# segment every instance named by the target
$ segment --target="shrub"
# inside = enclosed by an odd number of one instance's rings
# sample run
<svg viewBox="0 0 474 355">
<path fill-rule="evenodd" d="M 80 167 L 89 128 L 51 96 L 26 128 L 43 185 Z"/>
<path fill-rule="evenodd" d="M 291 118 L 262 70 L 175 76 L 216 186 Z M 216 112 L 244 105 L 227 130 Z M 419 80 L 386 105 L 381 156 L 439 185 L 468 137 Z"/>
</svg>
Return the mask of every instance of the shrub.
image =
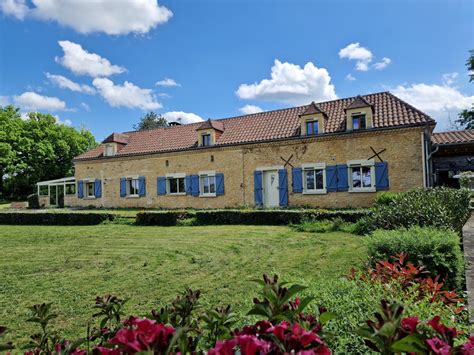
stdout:
<svg viewBox="0 0 474 355">
<path fill-rule="evenodd" d="M 344 221 L 341 217 L 338 217 L 333 220 L 309 221 L 305 221 L 299 224 L 291 225 L 292 228 L 300 232 L 319 233 L 334 232 L 341 231 L 349 233 L 353 232 L 355 228 L 354 224 L 349 223 Z"/>
<path fill-rule="evenodd" d="M 442 279 L 446 279 L 446 286 L 450 288 L 454 288 L 458 289 L 462 286 L 464 266 L 459 237 L 456 233 L 448 231 L 439 230 L 432 228 L 413 227 L 409 229 L 401 229 L 389 231 L 383 230 L 376 230 L 368 240 L 368 251 L 370 263 L 374 266 L 378 260 L 387 260 L 392 256 L 400 253 L 404 253 L 408 254 L 407 261 L 415 265 L 422 264 L 433 277 L 439 275 Z"/>
<path fill-rule="evenodd" d="M 37 213 L 19 212 L 5 212 L 0 214 L 0 225 L 96 225 L 106 221 L 110 221 L 114 220 L 114 214 L 98 213 L 57 213 L 41 212 Z"/>
<path fill-rule="evenodd" d="M 39 209 L 40 207 L 39 198 L 37 194 L 30 194 L 32 195 L 28 195 L 27 199 L 28 203 L 28 208 L 31 209 Z"/>
<path fill-rule="evenodd" d="M 145 212 L 141 212 L 137 213 L 135 222 L 137 225 L 148 226 L 174 226 L 178 224 L 178 221 L 191 218 L 193 214 L 191 211 L 173 210 L 171 211 L 163 211 Z"/>
<path fill-rule="evenodd" d="M 444 229 L 450 229 L 460 233 L 463 227 L 470 215 L 469 206 L 469 192 L 465 189 L 455 189 L 440 187 L 439 188 L 423 189 L 417 189 L 404 193 L 399 193 L 396 198 L 390 197 L 382 197 L 374 207 L 373 214 L 362 219 L 358 224 L 357 230 L 359 234 L 366 234 L 380 228 L 385 229 L 396 229 L 402 227 L 408 228 L 412 226 L 432 226 Z"/>
</svg>

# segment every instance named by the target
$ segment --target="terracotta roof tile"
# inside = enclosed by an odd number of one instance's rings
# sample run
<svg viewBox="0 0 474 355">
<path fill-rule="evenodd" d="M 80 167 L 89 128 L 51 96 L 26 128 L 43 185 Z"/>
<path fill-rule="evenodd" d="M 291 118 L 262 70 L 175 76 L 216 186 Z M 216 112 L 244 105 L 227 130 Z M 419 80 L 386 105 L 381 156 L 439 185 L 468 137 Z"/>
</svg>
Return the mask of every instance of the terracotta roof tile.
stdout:
<svg viewBox="0 0 474 355">
<path fill-rule="evenodd" d="M 197 129 L 197 130 L 210 129 L 210 128 L 221 131 L 222 133 L 224 130 L 224 126 L 222 121 L 208 119 L 208 120 L 202 123 Z"/>
<path fill-rule="evenodd" d="M 119 133 L 113 133 L 107 137 L 102 143 L 116 143 L 127 144 L 129 139 L 129 136 L 125 134 Z"/>
<path fill-rule="evenodd" d="M 374 106 L 365 99 L 362 96 L 358 95 L 358 96 L 354 98 L 350 104 L 346 107 L 345 106 L 345 110 L 354 109 L 365 107 L 370 107 Z"/>
<path fill-rule="evenodd" d="M 216 143 L 217 146 L 265 141 L 295 137 L 299 135 L 300 129 L 300 115 L 309 109 L 311 105 L 301 106 L 240 116 L 208 121 L 214 127 L 222 127 L 223 131 Z M 191 149 L 197 147 L 198 136 L 196 130 L 204 124 L 200 122 L 196 123 L 160 128 L 146 131 L 126 132 L 128 143 L 115 156 L 122 156 Z M 371 104 L 373 108 L 373 124 L 375 128 L 403 126 L 417 124 L 435 124 L 434 120 L 422 112 L 388 92 L 365 95 L 361 98 Z M 325 127 L 325 133 L 333 133 L 345 131 L 346 114 L 345 109 L 354 102 L 355 98 L 347 98 L 318 103 L 317 107 L 326 114 Z M 99 158 L 103 152 L 100 148 L 96 148 L 79 156 L 75 160 Z"/>
<path fill-rule="evenodd" d="M 315 104 L 314 100 L 310 105 L 308 105 L 307 109 L 301 114 L 299 115 L 301 116 L 315 114 L 320 114 L 318 113 L 326 114 Z"/>
<path fill-rule="evenodd" d="M 447 144 L 466 143 L 470 143 L 468 142 L 474 143 L 474 129 L 466 129 L 468 130 L 456 131 L 450 131 L 446 132 L 434 133 L 431 138 L 433 143 L 438 144 Z"/>
</svg>

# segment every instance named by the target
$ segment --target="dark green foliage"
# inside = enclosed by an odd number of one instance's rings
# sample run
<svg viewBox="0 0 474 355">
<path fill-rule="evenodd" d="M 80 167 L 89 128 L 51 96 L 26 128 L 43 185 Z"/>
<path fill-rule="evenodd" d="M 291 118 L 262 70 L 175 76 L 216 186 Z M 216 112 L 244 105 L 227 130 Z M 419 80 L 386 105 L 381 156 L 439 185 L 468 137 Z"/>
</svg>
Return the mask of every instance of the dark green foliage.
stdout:
<svg viewBox="0 0 474 355">
<path fill-rule="evenodd" d="M 32 195 L 28 195 L 27 199 L 28 203 L 28 208 L 31 209 L 40 209 L 39 198 L 37 194 L 30 194 Z"/>
<path fill-rule="evenodd" d="M 398 194 L 394 197 L 389 199 L 384 198 L 374 206 L 373 214 L 362 219 L 358 224 L 357 232 L 360 234 L 366 234 L 378 229 L 396 229 L 402 227 L 408 228 L 412 226 L 431 226 L 442 229 L 455 231 L 460 233 L 464 224 L 466 223 L 470 215 L 469 205 L 470 197 L 469 192 L 465 189 L 454 189 L 441 187 L 426 189 L 417 189 L 407 192 Z"/>
<path fill-rule="evenodd" d="M 0 225 L 96 225 L 106 221 L 112 221 L 116 217 L 112 214 L 100 213 L 53 213 L 45 212 L 37 213 L 15 212 L 4 212 L 0 214 Z"/>
<path fill-rule="evenodd" d="M 147 226 L 175 226 L 180 221 L 187 219 L 192 218 L 194 213 L 190 211 L 183 211 L 173 210 L 171 211 L 142 212 L 140 212 L 136 215 L 136 219 L 135 223 L 138 225 Z"/>
<path fill-rule="evenodd" d="M 141 118 L 139 123 L 134 125 L 133 124 L 133 129 L 139 131 L 144 130 L 148 130 L 163 127 L 167 127 L 168 123 L 165 118 L 161 115 L 151 111 Z"/>
<path fill-rule="evenodd" d="M 387 260 L 391 257 L 402 252 L 407 253 L 407 261 L 417 265 L 419 264 L 424 265 L 432 277 L 440 275 L 441 279 L 446 279 L 445 283 L 448 289 L 460 289 L 463 283 L 464 264 L 462 252 L 460 246 L 460 239 L 458 235 L 451 231 L 446 231 L 430 228 L 413 227 L 409 229 L 388 230 L 377 230 L 369 237 L 368 244 L 368 254 L 371 265 L 374 266 L 378 260 Z"/>
<path fill-rule="evenodd" d="M 0 342 L 0 352 L 5 352 L 8 350 L 14 349 L 14 346 L 12 342 L 10 342 L 4 343 Z M 0 326 L 0 338 L 4 335 L 9 331 L 8 328 L 4 327 L 5 326 Z"/>
<path fill-rule="evenodd" d="M 474 129 L 474 103 L 470 109 L 465 109 L 459 113 L 459 119 L 455 122 L 460 125 L 466 129 Z M 469 81 L 474 83 L 474 50 L 471 49 L 469 52 L 470 54 L 468 59 L 466 63 L 466 66 L 468 70 L 469 76 Z"/>
</svg>

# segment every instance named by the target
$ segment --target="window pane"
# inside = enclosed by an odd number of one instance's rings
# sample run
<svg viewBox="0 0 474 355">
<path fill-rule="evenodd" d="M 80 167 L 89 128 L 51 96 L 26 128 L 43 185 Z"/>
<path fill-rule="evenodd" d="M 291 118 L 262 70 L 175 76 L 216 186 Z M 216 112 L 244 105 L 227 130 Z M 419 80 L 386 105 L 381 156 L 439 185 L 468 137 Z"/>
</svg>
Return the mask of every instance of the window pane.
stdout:
<svg viewBox="0 0 474 355">
<path fill-rule="evenodd" d="M 306 189 L 309 190 L 314 190 L 315 188 L 315 179 L 314 170 L 305 170 L 306 180 Z"/>
<path fill-rule="evenodd" d="M 215 180 L 215 176 L 211 176 L 210 178 L 209 176 L 209 192 L 211 193 L 215 193 L 216 191 Z"/>
<path fill-rule="evenodd" d="M 352 187 L 356 188 L 360 188 L 361 186 L 361 168 L 359 167 L 354 167 L 356 168 L 352 168 Z"/>
<path fill-rule="evenodd" d="M 185 192 L 185 180 L 184 178 L 180 178 L 176 180 L 178 180 L 178 192 L 183 193 Z"/>
<path fill-rule="evenodd" d="M 202 136 L 202 145 L 205 146 L 209 146 L 210 144 L 210 134 L 205 134 L 203 135 Z"/>
<path fill-rule="evenodd" d="M 94 196 L 94 183 L 87 183 L 86 186 L 87 196 Z"/>
<path fill-rule="evenodd" d="M 208 176 L 204 176 L 203 179 L 203 192 L 204 194 L 209 193 L 209 180 Z"/>
<path fill-rule="evenodd" d="M 359 118 L 357 117 L 353 117 L 353 129 L 359 129 L 360 127 L 359 122 Z"/>
<path fill-rule="evenodd" d="M 39 190 L 39 194 L 42 196 L 48 196 L 49 192 L 48 190 L 48 186 L 40 186 Z"/>
<path fill-rule="evenodd" d="M 170 178 L 169 181 L 169 193 L 178 193 L 178 182 L 176 178 Z"/>
<path fill-rule="evenodd" d="M 320 169 L 321 170 L 315 170 L 316 189 L 320 190 L 324 188 L 323 174 L 324 170 Z"/>
<path fill-rule="evenodd" d="M 370 187 L 372 186 L 371 179 L 371 168 L 369 167 L 362 167 L 362 179 L 363 187 Z"/>
<path fill-rule="evenodd" d="M 306 125 L 307 134 L 309 135 L 313 134 L 312 127 L 312 126 L 311 122 L 307 122 Z"/>
<path fill-rule="evenodd" d="M 76 185 L 74 184 L 67 184 L 65 190 L 66 188 L 66 194 L 68 195 L 72 195 L 76 193 Z"/>
</svg>

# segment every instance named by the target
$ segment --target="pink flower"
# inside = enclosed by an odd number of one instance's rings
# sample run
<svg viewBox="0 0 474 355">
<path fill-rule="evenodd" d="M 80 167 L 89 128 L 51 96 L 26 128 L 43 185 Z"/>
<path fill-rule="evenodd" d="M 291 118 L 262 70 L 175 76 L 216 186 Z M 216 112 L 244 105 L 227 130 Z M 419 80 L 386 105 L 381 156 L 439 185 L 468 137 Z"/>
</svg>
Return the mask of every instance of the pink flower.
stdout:
<svg viewBox="0 0 474 355">
<path fill-rule="evenodd" d="M 288 323 L 285 321 L 284 321 L 279 324 L 271 327 L 267 329 L 267 332 L 271 332 L 272 333 L 281 341 L 283 341 L 285 337 L 285 334 L 288 329 Z"/>
<path fill-rule="evenodd" d="M 419 319 L 416 317 L 406 317 L 408 318 L 403 318 L 401 321 L 402 328 L 406 331 L 410 333 L 412 333 L 416 331 L 417 326 L 419 323 Z"/>
<path fill-rule="evenodd" d="M 462 345 L 461 350 L 461 354 L 464 355 L 472 355 L 474 352 L 474 336 L 471 336 L 466 343 Z"/>
<path fill-rule="evenodd" d="M 434 354 L 445 355 L 449 355 L 450 353 L 451 346 L 447 343 L 443 341 L 439 338 L 437 337 L 433 337 L 435 338 L 427 339 L 426 342 L 429 348 Z"/>
<path fill-rule="evenodd" d="M 455 328 L 451 328 L 447 327 L 439 322 L 440 318 L 439 316 L 436 316 L 431 320 L 426 323 L 431 326 L 435 331 L 452 344 L 454 338 L 459 334 Z"/>
</svg>

